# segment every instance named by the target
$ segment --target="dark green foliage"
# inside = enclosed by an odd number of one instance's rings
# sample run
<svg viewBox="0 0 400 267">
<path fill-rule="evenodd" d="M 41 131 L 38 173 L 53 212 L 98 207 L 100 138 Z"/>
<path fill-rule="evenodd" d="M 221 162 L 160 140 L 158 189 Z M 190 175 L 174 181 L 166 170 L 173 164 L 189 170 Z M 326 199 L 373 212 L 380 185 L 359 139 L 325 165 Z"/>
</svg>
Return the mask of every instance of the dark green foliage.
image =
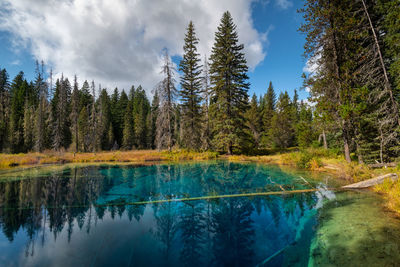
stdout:
<svg viewBox="0 0 400 267">
<path fill-rule="evenodd" d="M 135 140 L 134 133 L 134 129 L 133 108 L 133 99 L 135 94 L 135 90 L 133 86 L 132 86 L 131 90 L 129 95 L 130 95 L 129 99 L 127 103 L 127 106 L 125 110 L 124 119 L 123 138 L 122 143 L 122 147 L 125 149 L 132 149 L 134 145 Z"/>
<path fill-rule="evenodd" d="M 215 149 L 232 154 L 234 148 L 239 149 L 244 136 L 245 123 L 244 114 L 248 105 L 248 96 L 247 92 L 249 87 L 247 72 L 248 68 L 246 62 L 243 51 L 244 46 L 238 43 L 238 35 L 236 31 L 236 27 L 229 12 L 225 12 L 215 35 L 215 42 L 212 49 L 210 71 L 210 79 L 212 86 L 212 96 L 210 100 L 210 117 L 213 127 L 213 144 Z"/>
<path fill-rule="evenodd" d="M 101 150 L 107 150 L 111 149 L 114 143 L 113 127 L 111 119 L 111 109 L 110 98 L 106 90 L 107 89 L 102 89 L 98 101 L 98 107 L 99 111 L 98 112 L 96 121 L 97 125 L 95 132 L 95 137 L 98 142 L 95 146 L 99 145 Z"/>
<path fill-rule="evenodd" d="M 181 98 L 182 120 L 181 119 L 182 137 L 181 135 L 183 147 L 199 150 L 201 143 L 201 122 L 202 118 L 201 101 L 201 67 L 199 64 L 200 60 L 199 55 L 197 52 L 197 48 L 198 40 L 195 35 L 194 24 L 190 22 L 187 29 L 187 32 L 184 39 L 185 43 L 183 47 L 184 53 L 183 58 L 180 63 L 180 69 L 183 73 L 181 80 L 181 89 L 180 94 Z"/>
<path fill-rule="evenodd" d="M 150 122 L 151 123 L 150 128 L 150 142 L 151 146 L 149 146 L 153 149 L 155 148 L 156 130 L 156 124 L 159 111 L 160 100 L 158 95 L 158 91 L 156 90 L 154 95 L 153 98 L 151 107 Z"/>
<path fill-rule="evenodd" d="M 90 131 L 89 118 L 88 109 L 87 107 L 83 107 L 80 112 L 78 120 L 78 133 L 79 141 L 78 139 L 79 149 L 80 151 L 87 152 L 89 151 L 91 142 L 90 137 Z"/>
<path fill-rule="evenodd" d="M 9 134 L 8 135 L 10 116 L 10 88 L 9 77 L 7 72 L 6 69 L 0 69 L 0 152 L 4 150 L 7 147 Z"/>
<path fill-rule="evenodd" d="M 299 146 L 304 148 L 310 146 L 312 142 L 316 139 L 315 136 L 312 126 L 313 121 L 312 112 L 311 108 L 306 105 L 303 103 L 301 103 L 300 108 L 298 121 L 296 124 L 296 132 L 297 142 Z"/>
<path fill-rule="evenodd" d="M 270 82 L 268 87 L 267 92 L 261 99 L 261 104 L 260 104 L 262 112 L 261 113 L 262 119 L 263 133 L 261 139 L 261 143 L 263 147 L 268 147 L 268 148 L 272 147 L 272 142 L 269 137 L 269 132 L 271 128 L 272 119 L 275 113 L 276 97 L 272 83 L 273 82 Z"/>
<path fill-rule="evenodd" d="M 69 81 L 62 76 L 61 79 L 56 81 L 56 86 L 54 95 L 51 103 L 52 119 L 52 127 L 53 131 L 52 137 L 53 141 L 52 146 L 55 150 L 66 149 L 68 148 L 70 143 L 71 137 L 69 116 L 70 114 L 70 109 L 71 87 Z"/>
<path fill-rule="evenodd" d="M 260 143 L 261 136 L 262 130 L 262 117 L 260 116 L 261 112 L 261 109 L 258 104 L 257 96 L 254 93 L 253 96 L 250 102 L 250 108 L 247 110 L 246 115 L 246 119 L 248 128 L 250 131 L 251 139 L 253 146 L 254 149 L 259 147 Z"/>
<path fill-rule="evenodd" d="M 143 88 L 139 85 L 140 86 L 136 89 L 132 104 L 133 106 L 132 114 L 134 122 L 134 130 L 135 146 L 140 149 L 147 148 L 149 147 L 148 141 L 148 137 L 147 133 L 148 131 L 148 127 L 147 118 L 150 111 L 150 103 Z"/>
<path fill-rule="evenodd" d="M 288 94 L 285 90 L 285 93 L 281 93 L 278 100 L 276 107 L 276 111 L 272 119 L 271 123 L 271 127 L 269 131 L 269 135 L 274 147 L 281 148 L 286 148 L 294 145 L 295 137 L 294 125 L 295 126 L 293 119 L 293 107 Z"/>
<path fill-rule="evenodd" d="M 9 137 L 11 148 L 12 153 L 25 152 L 24 143 L 24 131 L 23 127 L 24 117 L 24 113 L 25 101 L 29 101 L 28 95 L 32 95 L 29 93 L 32 91 L 31 87 L 28 83 L 24 78 L 24 73 L 20 72 L 14 79 L 11 84 L 10 93 L 10 106 L 11 104 L 10 113 L 10 126 Z"/>
<path fill-rule="evenodd" d="M 74 152 L 78 152 L 79 148 L 78 126 L 78 121 L 80 109 L 79 110 L 80 104 L 80 98 L 77 80 L 77 78 L 75 75 L 73 90 L 71 98 L 71 112 L 70 116 L 71 126 L 72 141 Z"/>
<path fill-rule="evenodd" d="M 145 149 L 149 148 L 170 149 L 180 147 L 196 150 L 212 149 L 230 154 L 235 153 L 261 153 L 277 148 L 320 146 L 343 150 L 346 160 L 357 157 L 360 162 L 392 161 L 400 156 L 399 134 L 400 122 L 399 108 L 400 92 L 400 4 L 393 0 L 366 1 L 336 0 L 307 0 L 303 9 L 304 21 L 300 31 L 306 33 L 305 56 L 318 67 L 315 72 L 304 77 L 304 87 L 310 90 L 311 107 L 300 101 L 296 89 L 291 100 L 287 92 L 281 93 L 277 102 L 273 86 L 270 81 L 266 94 L 258 97 L 254 94 L 249 104 L 248 99 L 248 68 L 233 20 L 229 12 L 225 12 L 215 34 L 215 40 L 210 58 L 210 69 L 206 58 L 202 70 L 197 46 L 199 41 L 196 37 L 193 22 L 189 23 L 184 40 L 184 54 L 179 66 L 182 73 L 180 93 L 176 88 L 174 64 L 166 51 L 162 68 L 163 79 L 157 85 L 151 102 L 142 87 L 132 88 L 129 95 L 116 89 L 109 97 L 106 89 L 100 86 L 97 97 L 94 82 L 90 85 L 86 80 L 79 90 L 76 76 L 72 87 L 67 78 L 62 77 L 57 80 L 53 91 L 51 71 L 49 79 L 45 77 L 43 64 L 36 63 L 36 75 L 33 82 L 28 82 L 21 71 L 10 84 L 6 69 L 0 69 L 0 151 L 11 152 L 41 151 L 52 148 L 56 150 L 89 151 L 116 149 Z M 309 164 L 310 156 L 304 155 L 303 162 Z M 192 236 L 189 235 L 187 247 L 192 247 Z M 181 257 L 193 257 L 192 252 Z M 48 83 L 50 79 L 50 95 Z"/>
</svg>

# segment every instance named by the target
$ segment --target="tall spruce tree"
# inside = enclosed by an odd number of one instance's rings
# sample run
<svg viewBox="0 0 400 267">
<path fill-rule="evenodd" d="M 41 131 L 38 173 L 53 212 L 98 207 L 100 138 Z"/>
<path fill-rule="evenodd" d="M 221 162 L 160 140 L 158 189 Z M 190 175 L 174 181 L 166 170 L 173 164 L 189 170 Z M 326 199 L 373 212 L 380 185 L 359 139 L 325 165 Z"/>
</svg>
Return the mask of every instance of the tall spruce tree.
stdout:
<svg viewBox="0 0 400 267">
<path fill-rule="evenodd" d="M 53 140 L 52 147 L 56 150 L 64 149 L 68 147 L 70 142 L 69 119 L 69 105 L 71 93 L 71 86 L 67 78 L 65 78 L 62 76 L 60 80 L 57 80 L 56 85 L 55 92 L 52 103 L 53 129 Z"/>
<path fill-rule="evenodd" d="M 245 125 L 244 114 L 248 105 L 248 93 L 249 86 L 247 73 L 248 69 L 245 57 L 243 52 L 244 44 L 238 44 L 238 35 L 236 31 L 236 26 L 233 22 L 231 15 L 227 10 L 223 15 L 215 37 L 215 41 L 210 58 L 211 63 L 210 70 L 210 77 L 213 93 L 210 106 L 210 113 L 213 124 L 213 144 L 216 149 L 222 151 L 232 154 L 234 148 L 240 149 L 243 140 Z"/>
<path fill-rule="evenodd" d="M 0 151 L 4 151 L 8 144 L 8 135 L 10 115 L 10 89 L 9 76 L 6 70 L 7 69 L 0 69 Z"/>
<path fill-rule="evenodd" d="M 271 122 L 271 127 L 269 131 L 269 134 L 275 148 L 288 148 L 294 144 L 295 135 L 294 128 L 295 126 L 293 122 L 293 108 L 292 103 L 289 96 L 286 91 L 280 94 L 276 107 L 276 111 L 273 116 Z"/>
<path fill-rule="evenodd" d="M 202 84 L 203 104 L 203 123 L 201 139 L 202 141 L 202 149 L 207 150 L 209 150 L 211 146 L 211 125 L 209 111 L 210 99 L 212 91 L 211 90 L 210 84 L 209 65 L 206 55 L 204 59 L 203 70 Z"/>
<path fill-rule="evenodd" d="M 269 138 L 269 132 L 271 128 L 272 119 L 275 113 L 276 97 L 276 96 L 271 80 L 267 89 L 267 93 L 263 96 L 262 102 L 263 102 L 261 106 L 262 108 L 262 126 L 263 131 L 261 139 L 261 143 L 263 147 L 270 147 L 272 146 L 272 142 Z"/>
<path fill-rule="evenodd" d="M 128 150 L 133 148 L 135 140 L 134 133 L 134 129 L 133 108 L 133 103 L 135 96 L 135 90 L 134 86 L 132 86 L 130 91 L 127 105 L 124 116 L 123 140 L 122 144 L 123 148 Z"/>
<path fill-rule="evenodd" d="M 194 26 L 190 20 L 184 40 L 185 43 L 183 47 L 184 53 L 183 58 L 180 63 L 180 69 L 183 73 L 181 80 L 181 92 L 180 90 L 182 115 L 181 123 L 182 133 L 182 142 L 184 147 L 196 150 L 200 149 L 201 143 L 201 131 L 202 119 L 201 100 L 202 102 L 201 93 L 201 66 L 199 65 L 200 59 L 197 50 L 198 38 L 196 38 Z"/>
<path fill-rule="evenodd" d="M 72 143 L 74 147 L 74 152 L 78 152 L 79 148 L 78 127 L 79 111 L 79 91 L 78 86 L 77 77 L 75 74 L 74 79 L 74 83 L 73 90 L 71 98 L 71 112 L 70 117 L 71 123 Z"/>
<path fill-rule="evenodd" d="M 10 93 L 10 122 L 9 126 L 10 128 L 9 133 L 9 137 L 11 148 L 11 152 L 16 153 L 24 151 L 23 125 L 24 115 L 24 111 L 25 101 L 27 101 L 29 92 L 29 86 L 28 82 L 24 79 L 24 74 L 21 70 L 13 80 L 11 84 Z"/>
<path fill-rule="evenodd" d="M 260 144 L 261 132 L 261 128 L 262 122 L 260 114 L 260 108 L 259 108 L 257 96 L 254 93 L 251 99 L 250 104 L 250 108 L 247 110 L 246 115 L 246 121 L 251 134 L 253 143 L 254 143 L 253 148 L 258 148 L 259 144 Z"/>
<path fill-rule="evenodd" d="M 362 107 L 363 103 L 359 101 L 358 96 L 362 93 L 363 87 L 360 83 L 360 74 L 358 62 L 363 51 L 362 43 L 364 38 L 361 34 L 354 31 L 359 23 L 359 21 L 353 17 L 355 12 L 354 8 L 354 1 L 346 0 L 342 1 L 336 0 L 332 1 L 322 0 L 308 0 L 303 10 L 305 21 L 300 30 L 307 33 L 307 37 L 305 47 L 305 54 L 319 66 L 317 72 L 308 78 L 308 85 L 311 90 L 311 95 L 314 100 L 318 102 L 320 109 L 330 114 L 330 116 L 341 129 L 343 149 L 346 161 L 351 162 L 350 154 L 355 135 L 355 126 L 358 119 L 356 114 L 358 109 Z"/>
<path fill-rule="evenodd" d="M 299 106 L 299 116 L 298 121 L 295 125 L 296 135 L 296 139 L 299 146 L 303 148 L 310 146 L 313 140 L 315 140 L 315 134 L 313 130 L 313 116 L 311 108 L 304 103 L 302 102 Z"/>
<path fill-rule="evenodd" d="M 34 85 L 37 89 L 39 93 L 39 103 L 36 111 L 34 131 L 35 139 L 35 150 L 41 152 L 45 149 L 49 142 L 48 140 L 50 136 L 49 122 L 50 118 L 50 112 L 48 102 L 48 89 L 49 87 L 45 81 L 43 65 L 42 61 L 42 68 L 40 71 L 39 68 L 38 63 L 36 63 L 36 77 Z M 50 89 L 52 92 L 52 70 L 50 73 Z"/>
<path fill-rule="evenodd" d="M 136 88 L 135 98 L 133 102 L 133 109 L 132 114 L 134 121 L 134 132 L 136 144 L 136 147 L 140 149 L 146 148 L 148 147 L 147 124 L 147 116 L 150 111 L 150 103 L 143 88 L 139 85 L 137 89 Z"/>
<path fill-rule="evenodd" d="M 157 89 L 154 93 L 153 100 L 152 98 L 151 113 L 151 117 L 150 138 L 151 148 L 156 148 L 155 139 L 156 141 L 156 124 L 159 112 L 160 100 L 158 95 L 158 91 Z"/>
</svg>

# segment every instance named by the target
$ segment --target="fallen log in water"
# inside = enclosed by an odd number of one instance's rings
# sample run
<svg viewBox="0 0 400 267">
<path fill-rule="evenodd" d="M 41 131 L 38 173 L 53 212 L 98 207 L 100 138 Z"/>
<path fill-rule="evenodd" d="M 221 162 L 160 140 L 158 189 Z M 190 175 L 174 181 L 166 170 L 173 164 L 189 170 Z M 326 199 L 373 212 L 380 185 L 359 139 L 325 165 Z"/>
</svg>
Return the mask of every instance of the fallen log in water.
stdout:
<svg viewBox="0 0 400 267">
<path fill-rule="evenodd" d="M 383 183 L 385 180 L 390 179 L 393 181 L 395 181 L 399 178 L 398 177 L 396 173 L 391 173 L 385 175 L 379 176 L 375 178 L 370 179 L 356 183 L 355 183 L 341 187 L 345 189 L 355 189 L 366 188 L 379 184 Z"/>
</svg>

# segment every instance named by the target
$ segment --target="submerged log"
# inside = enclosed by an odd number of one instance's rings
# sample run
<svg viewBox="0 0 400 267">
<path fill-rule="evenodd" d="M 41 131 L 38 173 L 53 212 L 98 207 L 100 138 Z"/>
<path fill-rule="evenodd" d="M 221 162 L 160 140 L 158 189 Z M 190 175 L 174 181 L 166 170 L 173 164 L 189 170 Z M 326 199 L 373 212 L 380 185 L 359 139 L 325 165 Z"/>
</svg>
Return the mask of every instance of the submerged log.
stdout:
<svg viewBox="0 0 400 267">
<path fill-rule="evenodd" d="M 356 183 L 355 183 L 341 187 L 347 189 L 355 189 L 366 188 L 379 184 L 383 183 L 385 180 L 390 179 L 393 181 L 395 181 L 399 178 L 398 177 L 396 173 L 391 173 L 385 175 L 379 176 L 375 178 L 370 179 Z"/>
</svg>

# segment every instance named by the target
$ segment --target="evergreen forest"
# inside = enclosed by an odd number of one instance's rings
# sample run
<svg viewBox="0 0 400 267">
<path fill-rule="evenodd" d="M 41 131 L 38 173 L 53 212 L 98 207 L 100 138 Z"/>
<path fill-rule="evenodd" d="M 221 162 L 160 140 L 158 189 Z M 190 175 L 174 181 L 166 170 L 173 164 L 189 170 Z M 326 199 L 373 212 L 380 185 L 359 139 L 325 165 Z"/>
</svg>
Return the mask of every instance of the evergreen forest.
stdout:
<svg viewBox="0 0 400 267">
<path fill-rule="evenodd" d="M 10 78 L 6 69 L 0 69 L 0 152 L 7 153 L 42 152 L 47 150 L 79 152 L 95 152 L 109 150 L 153 149 L 170 150 L 181 148 L 193 151 L 216 151 L 222 153 L 260 155 L 292 148 L 322 147 L 336 150 L 343 154 L 348 162 L 355 160 L 366 163 L 389 162 L 399 157 L 400 123 L 399 109 L 400 101 L 400 2 L 396 0 L 306 0 L 304 7 L 299 11 L 305 19 L 299 29 L 305 36 L 304 58 L 315 67 L 313 73 L 303 74 L 303 90 L 307 90 L 311 97 L 306 101 L 299 100 L 298 91 L 288 88 L 278 94 L 272 82 L 265 81 L 265 94 L 249 96 L 248 67 L 243 46 L 240 42 L 234 19 L 228 11 L 224 13 L 216 30 L 211 55 L 203 58 L 198 51 L 199 40 L 196 35 L 196 25 L 189 21 L 184 36 L 183 57 L 177 66 L 171 59 L 166 48 L 163 52 L 162 80 L 155 82 L 155 88 L 143 88 L 138 83 L 127 90 L 105 88 L 93 81 L 78 82 L 78 77 L 61 77 L 54 79 L 52 73 L 42 61 L 36 63 L 34 80 L 28 81 L 22 71 Z"/>
</svg>

